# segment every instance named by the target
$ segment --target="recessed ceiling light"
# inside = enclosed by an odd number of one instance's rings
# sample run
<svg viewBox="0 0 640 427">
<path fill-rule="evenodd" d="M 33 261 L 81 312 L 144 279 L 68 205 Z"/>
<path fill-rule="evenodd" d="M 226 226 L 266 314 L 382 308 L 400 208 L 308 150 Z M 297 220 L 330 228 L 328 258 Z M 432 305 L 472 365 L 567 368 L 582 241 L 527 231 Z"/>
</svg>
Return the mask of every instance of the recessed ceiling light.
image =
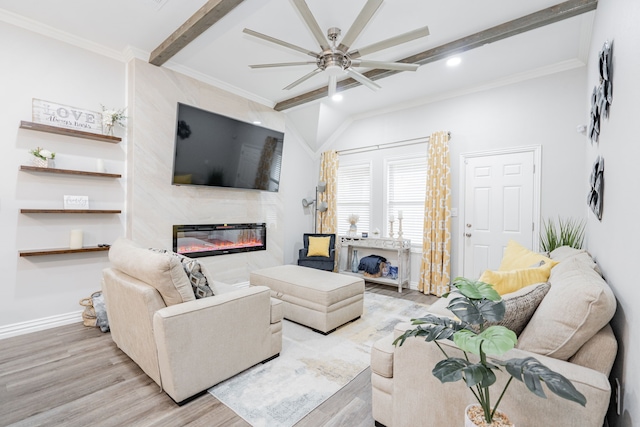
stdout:
<svg viewBox="0 0 640 427">
<path fill-rule="evenodd" d="M 343 95 L 339 93 L 335 93 L 337 94 L 332 95 L 331 99 L 335 102 L 339 102 L 343 100 Z"/>
<path fill-rule="evenodd" d="M 446 61 L 446 65 L 450 67 L 453 67 L 459 65 L 461 62 L 461 58 L 459 57 L 452 57 Z"/>
<path fill-rule="evenodd" d="M 257 120 L 255 120 L 254 119 L 253 124 L 257 125 L 261 124 L 261 121 Z"/>
</svg>

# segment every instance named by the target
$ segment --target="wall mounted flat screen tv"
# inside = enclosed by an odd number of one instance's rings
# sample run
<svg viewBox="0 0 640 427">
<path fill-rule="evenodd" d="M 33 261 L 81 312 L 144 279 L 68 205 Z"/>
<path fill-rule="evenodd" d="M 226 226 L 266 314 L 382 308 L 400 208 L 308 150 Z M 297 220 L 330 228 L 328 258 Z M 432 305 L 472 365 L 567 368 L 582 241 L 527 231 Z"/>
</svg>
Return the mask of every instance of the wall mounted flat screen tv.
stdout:
<svg viewBox="0 0 640 427">
<path fill-rule="evenodd" d="M 279 188 L 282 158 L 284 133 L 245 122 L 178 102 L 177 112 L 175 144 L 172 185 L 198 185 L 260 190 L 277 192 Z"/>
</svg>

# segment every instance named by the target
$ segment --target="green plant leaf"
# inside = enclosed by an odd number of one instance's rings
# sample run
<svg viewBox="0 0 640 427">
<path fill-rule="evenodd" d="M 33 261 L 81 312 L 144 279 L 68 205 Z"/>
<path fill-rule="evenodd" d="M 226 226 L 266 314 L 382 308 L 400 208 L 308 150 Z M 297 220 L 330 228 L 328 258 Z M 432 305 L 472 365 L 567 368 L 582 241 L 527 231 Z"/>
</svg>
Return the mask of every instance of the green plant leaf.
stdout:
<svg viewBox="0 0 640 427">
<path fill-rule="evenodd" d="M 446 339 L 452 340 L 453 334 L 457 331 L 464 329 L 465 327 L 462 323 L 450 318 L 437 316 L 429 314 L 421 318 L 412 319 L 412 323 L 419 326 L 413 329 L 408 330 L 394 340 L 393 344 L 401 346 L 408 337 L 415 336 L 424 337 L 426 341 L 430 342 L 430 341 Z"/>
<path fill-rule="evenodd" d="M 557 395 L 568 400 L 578 403 L 584 407 L 586 404 L 586 397 L 576 389 L 570 381 L 559 373 L 553 371 L 533 357 L 529 357 L 524 359 L 510 359 L 506 361 L 493 361 L 496 363 L 505 367 L 508 373 L 518 380 L 524 383 L 528 389 L 538 396 L 546 398 L 546 397 L 540 381 L 544 382 L 551 391 Z"/>
<path fill-rule="evenodd" d="M 478 334 L 468 330 L 460 330 L 453 335 L 453 339 L 456 345 L 463 350 L 480 356 L 482 350 L 486 354 L 500 355 L 515 347 L 517 342 L 517 338 L 514 332 L 502 326 L 496 325 L 489 327 Z"/>
<path fill-rule="evenodd" d="M 497 301 L 501 299 L 501 297 L 498 292 L 493 289 L 493 285 L 478 281 L 474 281 L 461 277 L 457 277 L 452 284 L 456 291 L 470 299 L 474 300 L 489 299 L 487 300 Z"/>
<path fill-rule="evenodd" d="M 549 219 L 543 222 L 543 229 L 540 234 L 540 247 L 542 251 L 550 252 L 559 247 L 564 246 L 569 246 L 578 249 L 583 248 L 585 229 L 585 220 L 567 219 L 558 218 L 558 227 L 553 219 Z"/>
<path fill-rule="evenodd" d="M 484 365 L 480 363 L 473 363 L 461 358 L 448 358 L 438 362 L 431 373 L 443 383 L 459 381 L 463 378 L 467 387 L 473 387 L 477 385 L 481 387 L 488 387 L 496 382 L 496 377 L 491 368 L 498 368 L 494 365 Z"/>
<path fill-rule="evenodd" d="M 505 304 L 502 300 L 498 301 L 493 301 L 485 299 L 477 300 L 470 299 L 465 296 L 456 296 L 450 300 L 447 308 L 464 322 L 474 325 L 482 325 L 487 321 L 494 322 L 498 322 L 504 317 L 505 311 Z"/>
</svg>

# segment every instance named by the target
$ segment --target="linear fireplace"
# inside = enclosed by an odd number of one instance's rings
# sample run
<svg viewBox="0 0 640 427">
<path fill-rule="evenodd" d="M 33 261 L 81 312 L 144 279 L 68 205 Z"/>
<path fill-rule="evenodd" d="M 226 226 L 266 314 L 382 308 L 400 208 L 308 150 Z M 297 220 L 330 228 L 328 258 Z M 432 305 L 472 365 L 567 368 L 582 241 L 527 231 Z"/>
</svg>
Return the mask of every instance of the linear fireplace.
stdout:
<svg viewBox="0 0 640 427">
<path fill-rule="evenodd" d="M 266 226 L 263 222 L 253 224 L 218 224 L 196 225 L 173 225 L 173 251 L 193 258 L 243 252 L 266 250 Z"/>
</svg>

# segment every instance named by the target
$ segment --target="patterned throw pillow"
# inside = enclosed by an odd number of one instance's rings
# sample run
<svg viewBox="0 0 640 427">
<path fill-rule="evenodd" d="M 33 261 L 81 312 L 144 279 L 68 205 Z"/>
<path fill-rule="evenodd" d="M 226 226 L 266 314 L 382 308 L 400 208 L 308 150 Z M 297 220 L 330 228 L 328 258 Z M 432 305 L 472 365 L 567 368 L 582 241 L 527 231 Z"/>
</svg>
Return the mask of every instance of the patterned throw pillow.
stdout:
<svg viewBox="0 0 640 427">
<path fill-rule="evenodd" d="M 513 331 L 519 336 L 531 318 L 550 288 L 550 283 L 537 283 L 525 287 L 515 292 L 510 293 L 503 296 L 506 308 L 505 315 L 501 321 L 493 324 L 501 325 Z"/>
<path fill-rule="evenodd" d="M 162 249 L 149 248 L 152 252 L 163 253 L 177 257 L 180 261 L 185 272 L 192 286 L 194 294 L 197 299 L 213 296 L 214 295 L 212 290 L 208 283 L 206 276 L 202 272 L 200 263 L 196 260 L 174 252 Z"/>
<path fill-rule="evenodd" d="M 507 294 L 502 297 L 505 305 L 505 311 L 504 316 L 500 322 L 487 322 L 486 327 L 495 325 L 499 325 L 511 330 L 516 333 L 516 337 L 520 335 L 540 304 L 551 287 L 550 283 L 536 283 L 518 290 L 518 291 Z M 480 333 L 480 328 L 474 325 L 472 328 L 476 333 Z"/>
</svg>

